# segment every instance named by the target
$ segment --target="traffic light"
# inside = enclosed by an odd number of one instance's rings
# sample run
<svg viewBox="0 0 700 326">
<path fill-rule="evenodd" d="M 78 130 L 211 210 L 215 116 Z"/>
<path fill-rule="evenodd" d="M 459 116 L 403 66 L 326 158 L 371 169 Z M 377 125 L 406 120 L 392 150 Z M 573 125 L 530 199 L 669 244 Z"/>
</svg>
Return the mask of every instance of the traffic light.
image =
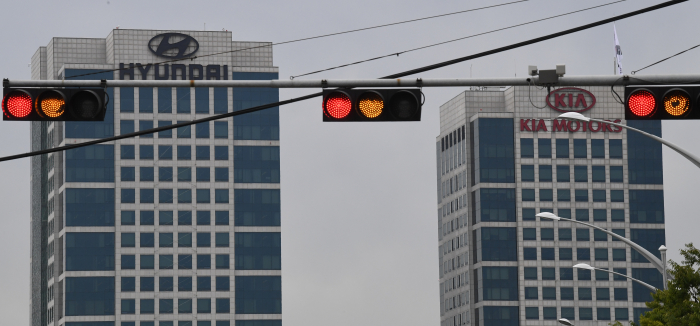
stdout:
<svg viewBox="0 0 700 326">
<path fill-rule="evenodd" d="M 63 89 L 27 88 L 4 88 L 2 104 L 3 120 L 20 121 L 103 121 L 106 109 L 106 95 L 104 89 L 100 88 Z"/>
<path fill-rule="evenodd" d="M 417 89 L 336 89 L 323 91 L 323 121 L 420 121 L 421 115 L 421 91 Z"/>
<path fill-rule="evenodd" d="M 625 120 L 671 120 L 700 119 L 700 86 L 627 86 L 625 89 Z"/>
</svg>

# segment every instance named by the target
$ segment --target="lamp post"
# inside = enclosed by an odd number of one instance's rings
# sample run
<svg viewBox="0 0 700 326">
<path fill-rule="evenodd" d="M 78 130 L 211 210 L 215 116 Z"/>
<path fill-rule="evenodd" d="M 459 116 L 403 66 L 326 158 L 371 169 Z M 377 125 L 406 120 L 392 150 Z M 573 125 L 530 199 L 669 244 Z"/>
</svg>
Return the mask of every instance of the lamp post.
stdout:
<svg viewBox="0 0 700 326">
<path fill-rule="evenodd" d="M 580 263 L 573 266 L 574 268 L 592 270 L 590 271 L 597 270 L 602 271 L 621 276 L 625 277 L 633 281 L 635 281 L 641 284 L 655 292 L 659 290 L 659 289 L 642 281 L 639 280 L 626 275 L 609 270 L 597 268 L 584 263 Z"/>
<path fill-rule="evenodd" d="M 662 273 L 663 279 L 663 285 L 665 291 L 667 288 L 667 272 L 666 274 L 667 266 L 666 254 L 667 248 L 663 245 L 659 246 L 659 250 L 661 253 L 661 258 L 664 272 Z"/>
<path fill-rule="evenodd" d="M 535 215 L 541 218 L 548 219 L 556 221 L 566 221 L 584 225 L 588 227 L 602 231 L 623 242 L 635 249 L 654 265 L 656 269 L 663 274 L 666 279 L 665 269 L 662 263 L 658 258 L 648 251 L 636 243 L 624 237 L 602 228 L 591 224 L 580 221 L 564 218 L 562 218 L 549 212 L 542 212 Z"/>
<path fill-rule="evenodd" d="M 593 121 L 607 124 L 623 128 L 637 132 L 643 135 L 653 139 L 667 146 L 677 152 L 681 155 L 689 160 L 698 167 L 700 168 L 700 158 L 690 153 L 674 144 L 663 139 L 657 136 L 647 133 L 638 129 L 621 124 L 603 120 L 586 117 L 581 114 L 577 112 L 568 112 L 560 115 L 557 117 L 563 119 L 583 121 L 586 122 Z"/>
</svg>

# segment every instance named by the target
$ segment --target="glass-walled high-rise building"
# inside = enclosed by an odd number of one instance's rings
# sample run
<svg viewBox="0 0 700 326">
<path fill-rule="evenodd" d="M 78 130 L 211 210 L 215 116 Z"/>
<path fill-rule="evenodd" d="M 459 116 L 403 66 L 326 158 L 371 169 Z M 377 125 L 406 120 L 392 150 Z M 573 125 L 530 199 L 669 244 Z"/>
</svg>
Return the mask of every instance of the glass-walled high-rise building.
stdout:
<svg viewBox="0 0 700 326">
<path fill-rule="evenodd" d="M 32 158 L 31 196 L 31 326 L 281 326 L 280 165 L 278 108 L 264 111 Z M 32 59 L 32 79 L 213 80 L 266 80 L 278 78 L 278 68 L 273 66 L 271 43 L 233 41 L 231 32 L 131 30 L 115 29 L 105 38 L 52 38 L 48 45 L 40 47 Z M 278 89 L 216 88 L 127 87 L 108 89 L 107 113 L 103 122 L 31 122 L 32 150 L 50 148 L 174 124 L 278 101 Z"/>
<path fill-rule="evenodd" d="M 623 123 L 661 136 L 661 121 L 624 121 L 624 106 L 617 102 L 608 87 L 560 88 L 551 92 L 525 87 L 510 87 L 505 89 L 487 88 L 463 92 L 440 107 L 441 135 L 436 139 L 441 317 L 441 326 L 474 325 L 478 326 L 557 325 L 558 318 L 567 318 L 576 325 L 605 325 L 616 320 L 624 322 L 635 319 L 647 309 L 644 302 L 651 300 L 650 291 L 643 286 L 605 272 L 574 269 L 573 265 L 583 263 L 625 274 L 660 288 L 663 284 L 661 274 L 639 253 L 603 232 L 570 222 L 543 220 L 535 217 L 538 212 L 551 212 L 561 217 L 590 223 L 628 238 L 660 257 L 658 248 L 665 243 L 663 185 L 661 144 L 636 133 L 606 124 L 564 121 L 555 117 L 564 112 L 575 111 L 594 118 Z"/>
</svg>

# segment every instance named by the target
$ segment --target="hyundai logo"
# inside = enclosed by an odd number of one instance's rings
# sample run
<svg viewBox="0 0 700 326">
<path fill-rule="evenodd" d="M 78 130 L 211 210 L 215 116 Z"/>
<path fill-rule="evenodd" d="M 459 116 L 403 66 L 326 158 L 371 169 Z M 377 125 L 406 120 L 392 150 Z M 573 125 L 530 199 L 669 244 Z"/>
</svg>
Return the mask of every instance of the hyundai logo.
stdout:
<svg viewBox="0 0 700 326">
<path fill-rule="evenodd" d="M 198 51 L 199 45 L 197 41 L 191 36 L 179 33 L 165 33 L 154 36 L 149 42 L 147 47 L 156 55 L 162 57 L 174 59 L 179 59 L 189 57 Z"/>
</svg>

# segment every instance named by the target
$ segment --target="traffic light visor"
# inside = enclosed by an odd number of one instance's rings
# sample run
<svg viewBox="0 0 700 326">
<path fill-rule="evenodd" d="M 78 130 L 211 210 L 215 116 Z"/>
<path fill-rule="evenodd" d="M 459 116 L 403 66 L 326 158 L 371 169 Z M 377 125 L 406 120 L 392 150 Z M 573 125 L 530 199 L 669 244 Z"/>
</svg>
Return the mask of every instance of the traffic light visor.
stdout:
<svg viewBox="0 0 700 326">
<path fill-rule="evenodd" d="M 73 117 L 77 119 L 92 119 L 98 117 L 103 112 L 104 106 L 100 98 L 97 93 L 91 90 L 83 90 L 74 94 L 70 102 L 70 112 Z"/>
<path fill-rule="evenodd" d="M 690 107 L 690 97 L 685 91 L 678 89 L 674 89 L 676 90 L 671 90 L 664 95 L 663 101 L 664 109 L 670 114 L 675 117 L 679 117 L 685 114 L 689 111 Z"/>
<path fill-rule="evenodd" d="M 2 105 L 2 109 L 5 116 L 9 118 L 23 118 L 29 115 L 32 111 L 32 99 L 30 95 L 26 92 L 21 90 L 15 90 L 6 94 L 3 100 Z"/>
<path fill-rule="evenodd" d="M 633 92 L 629 97 L 627 103 L 631 113 L 639 117 L 645 117 L 649 116 L 655 112 L 656 106 L 656 101 L 653 94 L 649 91 L 642 89 L 640 89 Z"/>
<path fill-rule="evenodd" d="M 336 91 L 329 94 L 324 100 L 323 106 L 324 108 L 324 113 L 328 116 L 335 119 L 340 119 L 344 118 L 348 116 L 352 109 L 352 105 L 350 97 L 346 94 L 341 92 Z"/>
<path fill-rule="evenodd" d="M 36 107 L 37 111 L 41 116 L 51 118 L 55 118 L 59 117 L 65 113 L 65 109 L 66 103 L 65 96 L 61 92 L 54 90 L 49 90 L 40 94 L 37 98 L 36 103 Z"/>
<path fill-rule="evenodd" d="M 384 107 L 384 101 L 380 94 L 370 91 L 362 94 L 359 98 L 358 104 L 358 108 L 361 114 L 362 115 L 367 118 L 375 118 L 382 114 Z"/>
<path fill-rule="evenodd" d="M 392 96 L 389 103 L 391 114 L 396 118 L 402 120 L 406 120 L 410 119 L 415 116 L 419 109 L 419 101 L 414 94 L 406 91 L 399 91 Z"/>
</svg>

